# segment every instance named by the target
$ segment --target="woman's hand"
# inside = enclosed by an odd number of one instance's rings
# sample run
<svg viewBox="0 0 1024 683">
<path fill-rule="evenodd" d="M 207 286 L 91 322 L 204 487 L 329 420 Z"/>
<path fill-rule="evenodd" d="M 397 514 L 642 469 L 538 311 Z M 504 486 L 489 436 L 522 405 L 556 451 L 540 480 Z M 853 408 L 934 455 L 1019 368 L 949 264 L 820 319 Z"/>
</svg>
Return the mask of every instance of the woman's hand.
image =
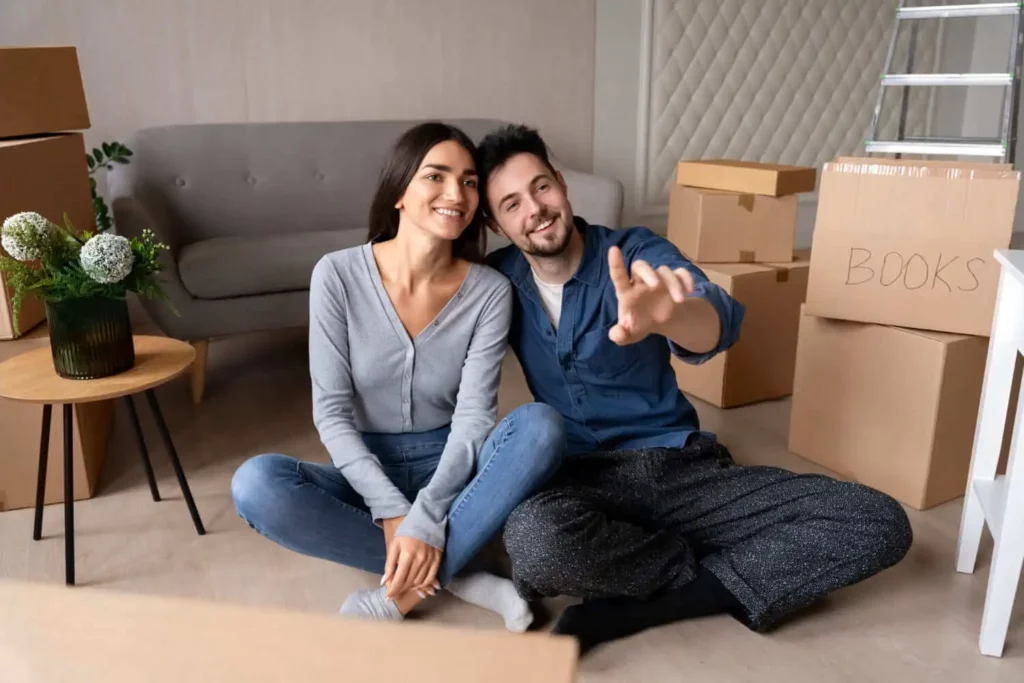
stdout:
<svg viewBox="0 0 1024 683">
<path fill-rule="evenodd" d="M 416 538 L 394 535 L 405 516 L 383 520 L 387 554 L 383 584 L 387 585 L 386 597 L 390 599 L 396 598 L 409 591 L 428 592 L 432 594 L 437 586 L 436 577 L 440 564 L 442 554 L 440 550 Z"/>
</svg>

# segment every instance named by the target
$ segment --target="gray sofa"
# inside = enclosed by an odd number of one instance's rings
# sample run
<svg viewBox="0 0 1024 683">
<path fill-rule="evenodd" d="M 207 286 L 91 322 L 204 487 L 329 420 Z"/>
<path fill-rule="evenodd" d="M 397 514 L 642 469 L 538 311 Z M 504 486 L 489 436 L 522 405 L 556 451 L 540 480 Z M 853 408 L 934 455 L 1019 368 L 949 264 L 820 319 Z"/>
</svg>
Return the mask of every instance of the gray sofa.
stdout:
<svg viewBox="0 0 1024 683">
<path fill-rule="evenodd" d="M 163 302 L 142 299 L 146 311 L 166 335 L 194 343 L 201 355 L 193 371 L 192 399 L 201 400 L 207 343 L 213 337 L 308 325 L 308 285 L 313 266 L 323 254 L 366 242 L 368 206 L 387 152 L 399 135 L 418 121 L 391 121 L 301 122 L 176 125 L 141 129 L 124 142 L 135 152 L 131 163 L 111 170 L 107 190 L 117 232 L 130 237 L 148 228 L 170 247 L 163 282 L 176 313 Z M 575 212 L 591 222 L 619 228 L 623 190 L 618 182 L 567 169 L 554 157 L 553 161 L 566 178 Z M 476 141 L 503 122 L 480 119 L 449 120 Z M 508 244 L 490 232 L 489 250 Z"/>
</svg>

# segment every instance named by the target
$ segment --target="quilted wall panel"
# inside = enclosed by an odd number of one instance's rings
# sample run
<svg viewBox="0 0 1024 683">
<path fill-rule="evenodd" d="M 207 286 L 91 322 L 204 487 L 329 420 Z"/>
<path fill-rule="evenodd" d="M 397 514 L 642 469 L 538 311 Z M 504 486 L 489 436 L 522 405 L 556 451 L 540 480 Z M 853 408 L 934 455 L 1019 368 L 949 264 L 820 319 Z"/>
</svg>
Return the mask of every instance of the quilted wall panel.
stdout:
<svg viewBox="0 0 1024 683">
<path fill-rule="evenodd" d="M 861 153 L 869 129 L 879 81 L 895 20 L 896 0 L 649 0 L 649 62 L 647 112 L 641 111 L 641 143 L 647 148 L 641 161 L 638 190 L 648 210 L 664 211 L 677 160 L 718 157 L 817 166 L 840 154 Z M 941 39 L 941 20 L 920 21 L 913 71 L 934 71 Z M 929 88 L 910 89 L 907 135 L 927 133 L 933 96 Z M 883 102 L 881 138 L 896 137 L 899 88 Z M 901 30 L 892 70 L 903 71 L 908 51 L 909 31 Z"/>
</svg>

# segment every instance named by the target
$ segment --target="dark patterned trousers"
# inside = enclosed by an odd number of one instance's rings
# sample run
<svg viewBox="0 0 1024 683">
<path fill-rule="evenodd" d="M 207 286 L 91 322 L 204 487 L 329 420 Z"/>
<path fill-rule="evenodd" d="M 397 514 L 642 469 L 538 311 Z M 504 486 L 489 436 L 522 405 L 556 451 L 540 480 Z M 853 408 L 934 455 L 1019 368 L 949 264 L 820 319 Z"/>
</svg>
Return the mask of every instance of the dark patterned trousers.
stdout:
<svg viewBox="0 0 1024 683">
<path fill-rule="evenodd" d="M 861 581 L 902 560 L 912 543 L 912 530 L 905 511 L 894 499 L 871 488 L 819 475 L 802 475 L 771 467 L 737 466 L 724 445 L 698 433 L 685 448 L 659 448 L 605 452 L 567 458 L 558 473 L 542 491 L 517 506 L 507 523 L 503 538 L 511 560 L 514 585 L 525 599 L 564 595 L 586 598 L 628 597 L 645 598 L 692 581 L 700 564 L 712 572 L 743 606 L 745 614 L 739 616 L 749 627 L 761 631 L 839 588 Z"/>
</svg>

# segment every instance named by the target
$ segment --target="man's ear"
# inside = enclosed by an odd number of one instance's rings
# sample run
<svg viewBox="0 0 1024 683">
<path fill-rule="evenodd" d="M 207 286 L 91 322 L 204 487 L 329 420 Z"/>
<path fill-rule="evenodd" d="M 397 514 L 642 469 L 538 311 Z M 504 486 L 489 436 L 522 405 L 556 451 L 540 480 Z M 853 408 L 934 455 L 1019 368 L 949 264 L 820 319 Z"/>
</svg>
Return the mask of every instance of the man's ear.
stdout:
<svg viewBox="0 0 1024 683">
<path fill-rule="evenodd" d="M 557 181 L 561 187 L 563 191 L 563 193 L 567 194 L 567 185 L 561 172 L 556 170 L 555 175 Z"/>
<path fill-rule="evenodd" d="M 482 218 L 486 227 L 496 234 L 504 237 L 505 235 L 496 221 L 491 217 L 486 215 Z"/>
</svg>

